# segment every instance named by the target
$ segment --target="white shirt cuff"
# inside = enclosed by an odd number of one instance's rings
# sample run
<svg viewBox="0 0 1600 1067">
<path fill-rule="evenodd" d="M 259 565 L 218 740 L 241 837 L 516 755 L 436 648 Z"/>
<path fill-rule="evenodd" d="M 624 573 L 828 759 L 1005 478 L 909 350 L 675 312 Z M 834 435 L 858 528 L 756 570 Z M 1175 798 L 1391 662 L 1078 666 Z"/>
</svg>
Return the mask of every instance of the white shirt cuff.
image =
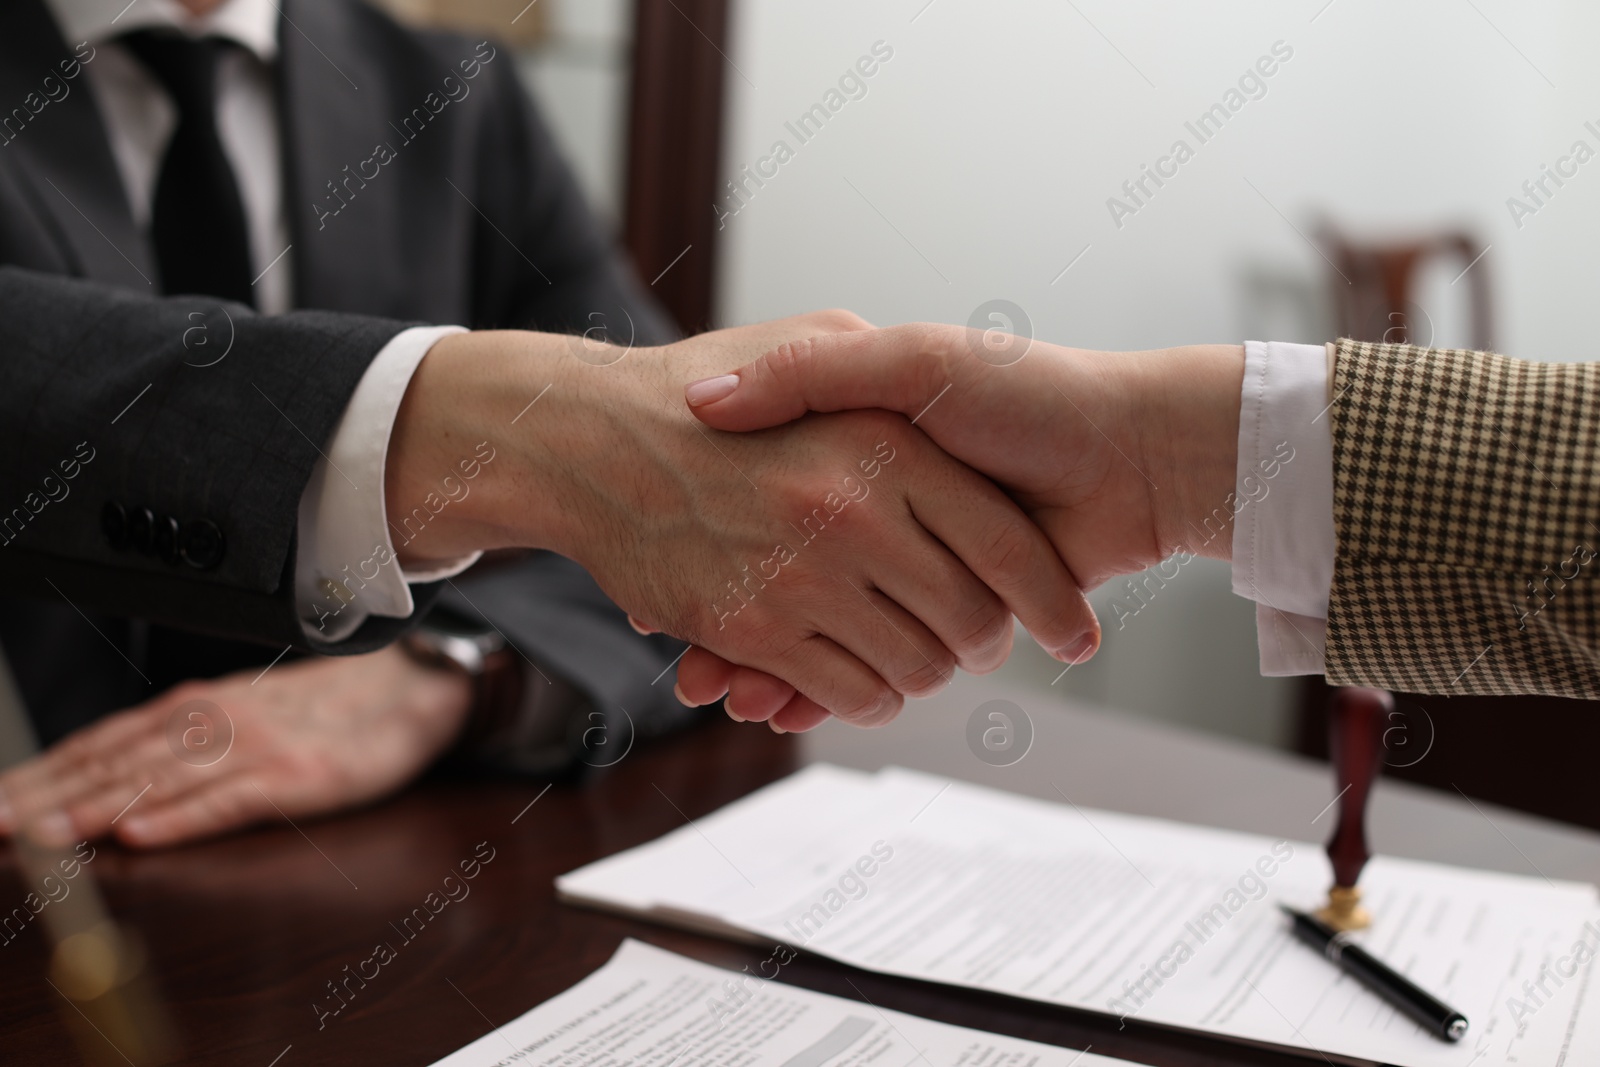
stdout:
<svg viewBox="0 0 1600 1067">
<path fill-rule="evenodd" d="M 384 497 L 385 464 L 390 436 L 402 399 L 416 369 L 433 344 L 446 335 L 467 332 L 458 326 L 410 328 L 397 335 L 378 352 L 361 379 L 305 489 L 299 506 L 295 590 L 297 610 L 306 636 L 326 643 L 347 639 L 371 615 L 405 618 L 415 610 L 408 582 L 436 581 L 462 572 L 478 560 L 480 553 L 414 570 L 402 568 L 395 557 Z"/>
<path fill-rule="evenodd" d="M 1324 345 L 1247 342 L 1240 415 L 1232 557 L 1233 592 L 1257 603 L 1258 642 L 1263 675 L 1320 674 L 1335 553 L 1332 494 L 1332 443 L 1328 415 L 1328 363 Z"/>
<path fill-rule="evenodd" d="M 1257 602 L 1256 615 L 1260 669 L 1263 676 L 1276 677 L 1322 674 L 1325 668 L 1326 619 L 1288 613 Z"/>
</svg>

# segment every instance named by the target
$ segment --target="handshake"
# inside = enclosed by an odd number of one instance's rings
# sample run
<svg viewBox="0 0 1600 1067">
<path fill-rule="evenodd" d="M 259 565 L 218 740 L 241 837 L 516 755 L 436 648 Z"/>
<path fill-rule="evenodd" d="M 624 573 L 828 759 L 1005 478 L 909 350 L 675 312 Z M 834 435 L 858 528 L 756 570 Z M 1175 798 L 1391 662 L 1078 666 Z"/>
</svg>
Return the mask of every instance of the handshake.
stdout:
<svg viewBox="0 0 1600 1067">
<path fill-rule="evenodd" d="M 1234 488 L 1243 348 L 1218 344 L 1128 354 L 1074 350 L 998 333 L 924 323 L 876 330 L 847 312 L 825 312 L 703 335 L 661 348 L 571 358 L 573 339 L 518 332 L 468 333 L 439 340 L 412 379 L 389 445 L 384 497 L 393 516 L 429 490 L 424 476 L 484 440 L 504 459 L 485 469 L 474 491 L 403 548 L 399 559 L 413 569 L 481 549 L 517 546 L 550 549 L 582 564 L 643 631 L 660 630 L 692 643 L 678 665 L 677 695 L 693 705 L 726 697 L 729 714 L 786 731 L 808 730 L 831 715 L 868 727 L 891 720 L 907 696 L 931 695 L 948 683 L 956 666 L 978 673 L 995 670 L 1011 651 L 1013 615 L 1054 658 L 1071 665 L 1094 655 L 1101 632 L 1083 591 L 1183 551 L 1227 557 L 1230 540 L 1200 527 Z"/>
</svg>

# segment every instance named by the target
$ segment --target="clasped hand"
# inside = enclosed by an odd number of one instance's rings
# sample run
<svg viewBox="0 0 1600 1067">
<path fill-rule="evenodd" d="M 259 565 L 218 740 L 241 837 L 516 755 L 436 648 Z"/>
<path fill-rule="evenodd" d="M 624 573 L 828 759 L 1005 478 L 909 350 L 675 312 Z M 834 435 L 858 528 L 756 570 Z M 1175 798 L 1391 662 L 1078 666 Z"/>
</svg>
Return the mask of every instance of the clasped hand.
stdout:
<svg viewBox="0 0 1600 1067">
<path fill-rule="evenodd" d="M 1080 588 L 1091 589 L 1113 577 L 1142 570 L 1181 550 L 1228 558 L 1232 528 L 1216 529 L 1219 508 L 1234 487 L 1243 352 L 1241 346 L 1197 346 L 1149 352 L 1111 353 L 1076 350 L 947 326 L 917 324 L 881 330 L 844 332 L 787 342 L 737 371 L 692 383 L 684 390 L 688 405 L 707 426 L 760 433 L 810 413 L 872 407 L 917 416 L 917 426 L 951 456 L 996 481 L 1042 530 Z M 702 643 L 680 661 L 678 692 L 689 703 L 704 704 L 728 694 L 727 708 L 735 718 L 770 721 L 780 730 L 804 730 L 823 720 L 814 708 L 797 708 L 786 684 Z M 1077 663 L 1094 652 L 1099 630 L 1085 627 L 1083 642 L 1056 658 Z"/>
<path fill-rule="evenodd" d="M 886 722 L 911 697 L 940 689 L 958 666 L 977 673 L 997 668 L 1010 652 L 1012 614 L 1053 657 L 1070 664 L 1093 654 L 1100 631 L 1081 590 L 1152 563 L 1193 539 L 1178 520 L 1217 478 L 1231 487 L 1242 349 L 1214 348 L 1117 355 L 1034 345 L 1021 360 L 992 360 L 985 337 L 952 327 L 914 326 L 875 330 L 848 312 L 828 312 L 701 335 L 660 349 L 572 354 L 531 333 L 468 334 L 439 341 L 414 377 L 391 444 L 387 498 L 401 509 L 428 488 L 405 473 L 450 468 L 452 454 L 481 433 L 512 460 L 428 533 L 428 551 L 443 559 L 474 548 L 520 545 L 553 549 L 579 562 L 640 623 L 696 644 L 679 669 L 679 693 L 698 704 L 730 692 L 734 713 L 800 730 L 833 715 L 864 726 Z M 516 425 L 497 425 L 480 414 L 497 409 L 530 412 Z"/>
<path fill-rule="evenodd" d="M 1064 660 L 1093 645 L 1095 622 L 1076 582 L 1038 526 L 994 484 L 935 445 L 905 413 L 877 410 L 824 414 L 754 433 L 724 433 L 698 423 L 683 404 L 683 383 L 730 369 L 789 339 L 854 334 L 868 325 L 847 313 L 831 312 L 701 335 L 678 344 L 587 361 L 566 357 L 530 362 L 523 335 L 505 334 L 508 392 L 550 390 L 512 430 L 494 436 L 495 448 L 514 457 L 504 468 L 527 476 L 466 500 L 461 518 L 519 523 L 498 533 L 502 542 L 552 548 L 584 565 L 614 600 L 643 622 L 771 677 L 754 683 L 805 721 L 832 714 L 863 725 L 888 721 L 908 695 L 928 695 L 948 683 L 956 666 L 979 673 L 997 668 L 1011 651 L 1013 614 L 1042 644 Z M 442 341 L 419 370 L 449 390 L 454 350 Z M 433 433 L 412 423 L 407 431 L 422 448 L 459 438 L 445 422 Z M 389 495 L 402 500 L 411 489 L 391 484 Z M 462 335 L 463 351 L 480 335 Z M 432 466 L 449 466 L 447 451 Z"/>
</svg>

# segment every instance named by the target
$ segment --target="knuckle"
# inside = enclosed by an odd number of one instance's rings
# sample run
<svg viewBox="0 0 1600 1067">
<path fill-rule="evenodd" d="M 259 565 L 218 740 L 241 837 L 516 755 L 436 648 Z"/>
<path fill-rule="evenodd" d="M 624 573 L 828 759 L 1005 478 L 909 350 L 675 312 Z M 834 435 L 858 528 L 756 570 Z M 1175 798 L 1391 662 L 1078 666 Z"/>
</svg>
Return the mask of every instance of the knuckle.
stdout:
<svg viewBox="0 0 1600 1067">
<path fill-rule="evenodd" d="M 236 827 L 264 816 L 263 805 L 258 802 L 253 802 L 250 796 L 236 791 L 219 791 L 203 802 L 198 821 L 211 830 Z"/>
<path fill-rule="evenodd" d="M 1036 574 L 1040 546 L 1038 538 L 1024 519 L 1012 517 L 990 523 L 980 547 L 980 558 L 992 585 L 998 585 L 1007 588 L 1019 588 L 1031 581 Z"/>
<path fill-rule="evenodd" d="M 209 684 L 196 680 L 187 680 L 173 687 L 158 704 L 150 709 L 152 715 L 163 716 L 186 703 L 198 699 L 208 698 L 213 694 Z"/>
<path fill-rule="evenodd" d="M 812 551 L 812 544 L 827 535 L 824 545 L 829 554 L 837 551 L 836 531 L 857 528 L 862 508 L 847 507 L 838 482 L 820 475 L 808 473 L 794 478 L 777 490 L 779 507 L 774 517 L 778 522 L 775 532 L 789 551 L 780 553 L 776 541 L 773 547 L 773 564 L 785 575 L 792 573 L 801 578 L 807 588 L 825 588 L 832 580 L 806 555 Z M 759 566 L 770 573 L 772 569 L 763 558 Z M 791 555 L 795 557 L 786 564 L 777 566 Z"/>
<path fill-rule="evenodd" d="M 892 689 L 885 687 L 878 690 L 853 694 L 843 699 L 840 706 L 829 709 L 837 717 L 858 727 L 874 727 L 884 725 L 895 717 L 903 704 L 903 697 Z"/>
<path fill-rule="evenodd" d="M 747 641 L 753 657 L 757 658 L 763 663 L 775 662 L 794 647 L 800 639 L 794 628 L 784 616 L 766 604 L 749 611 L 749 620 Z"/>
<path fill-rule="evenodd" d="M 920 363 L 929 376 L 928 383 L 948 381 L 961 354 L 969 354 L 965 341 L 965 333 L 962 328 L 945 324 L 922 322 L 909 324 L 903 327 L 913 341 L 915 349 L 924 356 Z"/>
<path fill-rule="evenodd" d="M 1004 646 L 1009 640 L 1012 630 L 1011 616 L 1002 605 L 991 600 L 973 611 L 964 621 L 958 632 L 959 652 L 982 659 L 989 653 Z"/>
<path fill-rule="evenodd" d="M 350 785 L 352 768 L 339 759 L 335 754 L 306 746 L 285 746 L 272 761 L 274 773 L 282 775 L 284 779 L 295 783 L 339 786 Z M 253 792 L 249 794 L 241 794 L 242 802 L 250 802 Z"/>
<path fill-rule="evenodd" d="M 839 425 L 848 428 L 848 438 L 840 443 L 849 469 L 854 471 L 858 461 L 874 457 L 893 457 L 910 449 L 916 454 L 933 454 L 938 448 L 911 425 L 908 419 L 900 413 L 877 409 L 851 411 L 830 417 L 839 420 Z"/>
<path fill-rule="evenodd" d="M 94 746 L 93 741 L 85 730 L 80 729 L 58 742 L 45 754 L 45 758 L 53 758 L 60 764 L 74 762 L 89 755 Z"/>
<path fill-rule="evenodd" d="M 92 836 L 102 826 L 108 824 L 110 818 L 115 812 L 103 814 L 106 803 L 90 799 L 71 801 L 62 805 L 59 810 L 66 815 L 72 826 L 74 835 Z"/>
<path fill-rule="evenodd" d="M 812 341 L 808 338 L 784 342 L 770 351 L 755 365 L 759 373 L 773 385 L 785 390 L 793 391 L 803 382 L 805 371 L 814 356 Z"/>
<path fill-rule="evenodd" d="M 752 660 L 768 664 L 796 639 L 796 635 L 781 613 L 760 599 L 749 599 L 731 591 L 724 591 L 720 599 L 710 605 L 709 617 L 698 621 L 695 628 L 702 632 L 695 635 L 683 635 L 683 639 L 716 652 L 720 649 L 728 653 L 728 658 L 741 661 Z"/>
<path fill-rule="evenodd" d="M 770 609 L 800 621 L 805 636 L 832 631 L 832 622 L 843 617 L 859 603 L 859 594 L 849 587 L 856 581 L 841 577 L 850 563 L 848 556 L 835 545 L 818 548 L 810 560 L 802 556 L 793 567 L 784 569 L 782 597 L 773 601 Z M 794 643 L 792 636 L 783 651 L 788 651 Z"/>
<path fill-rule="evenodd" d="M 961 356 L 971 354 L 954 327 L 931 323 L 911 323 L 883 328 L 864 336 L 857 346 L 862 352 L 861 358 L 883 359 L 892 370 L 893 380 L 891 393 L 902 408 L 924 406 L 957 381 L 963 368 Z"/>
<path fill-rule="evenodd" d="M 894 688 L 901 694 L 914 697 L 931 695 L 943 690 L 952 678 L 956 663 L 955 658 L 948 650 L 941 649 L 911 665 L 897 678 Z"/>
<path fill-rule="evenodd" d="M 85 752 L 82 762 L 83 778 L 90 782 L 105 782 L 118 776 L 121 768 L 122 756 L 118 753 L 109 753 L 95 748 Z"/>
<path fill-rule="evenodd" d="M 817 312 L 811 317 L 814 324 L 827 332 L 846 332 L 857 331 L 871 328 L 869 323 L 854 312 L 840 308 L 832 308 Z"/>
</svg>

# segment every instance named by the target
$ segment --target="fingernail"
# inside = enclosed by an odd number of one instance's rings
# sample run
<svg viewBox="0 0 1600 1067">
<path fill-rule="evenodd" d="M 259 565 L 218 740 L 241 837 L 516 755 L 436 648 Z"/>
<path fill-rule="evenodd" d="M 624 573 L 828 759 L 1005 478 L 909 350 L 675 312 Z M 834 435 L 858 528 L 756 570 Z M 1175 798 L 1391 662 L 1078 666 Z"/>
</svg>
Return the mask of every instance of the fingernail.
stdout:
<svg viewBox="0 0 1600 1067">
<path fill-rule="evenodd" d="M 768 727 L 776 734 L 786 734 L 788 731 L 776 724 L 776 722 L 768 720 Z"/>
<path fill-rule="evenodd" d="M 630 614 L 627 618 L 628 623 L 635 632 L 643 636 L 649 636 L 656 632 L 645 626 Z"/>
<path fill-rule="evenodd" d="M 729 718 L 736 722 L 744 723 L 746 720 L 735 712 L 731 706 L 731 698 L 723 700 L 723 707 Z"/>
<path fill-rule="evenodd" d="M 677 681 L 673 686 L 673 694 L 680 703 L 688 707 L 696 707 L 698 706 L 687 698 L 682 692 Z"/>
<path fill-rule="evenodd" d="M 685 388 L 686 400 L 691 407 L 698 407 L 721 400 L 731 394 L 739 384 L 740 378 L 734 374 L 726 374 L 689 383 Z"/>
<path fill-rule="evenodd" d="M 49 847 L 65 847 L 73 843 L 75 836 L 73 825 L 69 817 L 62 811 L 50 811 L 41 816 L 28 827 L 28 833 L 38 844 Z"/>
<path fill-rule="evenodd" d="M 1099 642 L 1095 634 L 1089 634 L 1070 645 L 1066 649 L 1055 654 L 1055 658 L 1070 665 L 1077 665 L 1085 662 L 1093 656 L 1097 650 Z"/>
<path fill-rule="evenodd" d="M 14 812 L 2 794 L 0 794 L 0 834 L 10 835 L 14 828 Z"/>
</svg>

